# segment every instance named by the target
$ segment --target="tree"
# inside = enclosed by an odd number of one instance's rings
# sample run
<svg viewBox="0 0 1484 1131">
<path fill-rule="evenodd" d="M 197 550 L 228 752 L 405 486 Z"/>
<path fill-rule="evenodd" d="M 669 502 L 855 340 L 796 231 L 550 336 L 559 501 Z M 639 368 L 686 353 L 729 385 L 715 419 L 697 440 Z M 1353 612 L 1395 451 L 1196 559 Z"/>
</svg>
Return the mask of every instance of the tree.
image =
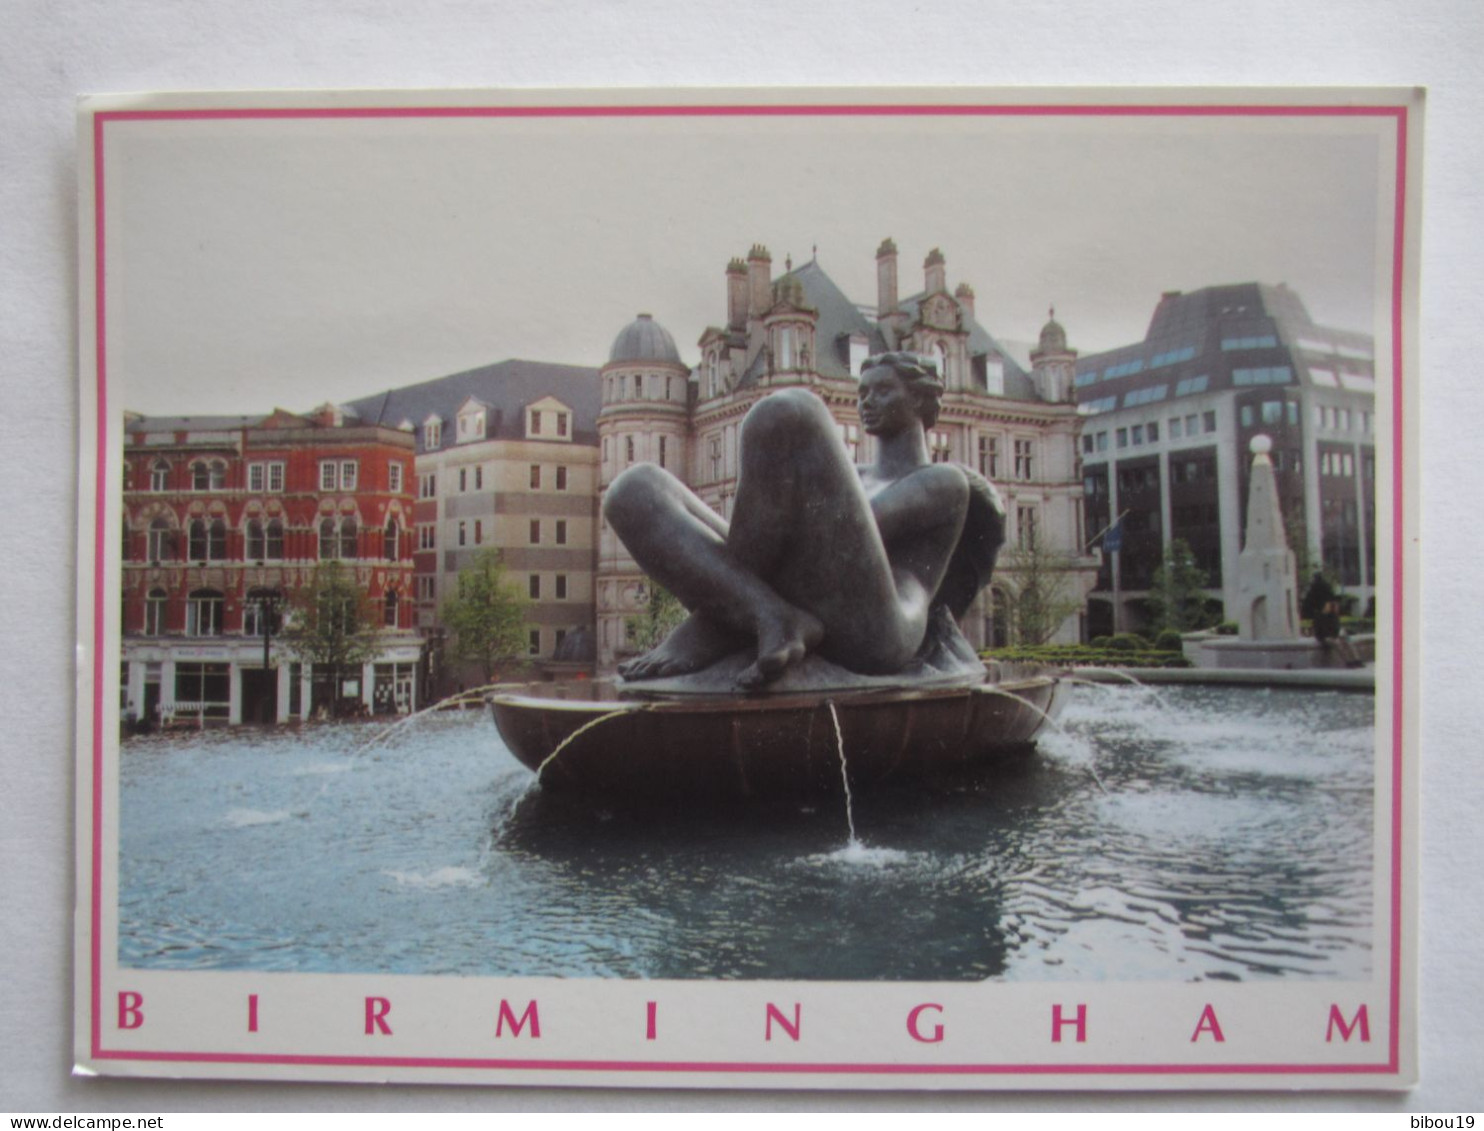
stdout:
<svg viewBox="0 0 1484 1131">
<path fill-rule="evenodd" d="M 628 642 L 642 653 L 658 646 L 689 614 L 678 598 L 657 584 L 650 582 L 647 589 L 648 597 L 644 613 L 626 619 L 626 637 Z"/>
<path fill-rule="evenodd" d="M 1179 632 L 1187 632 L 1206 626 L 1209 620 L 1206 609 L 1208 576 L 1199 566 L 1187 543 L 1175 538 L 1167 549 L 1162 563 L 1154 572 L 1147 599 L 1154 632 L 1169 629 Z"/>
<path fill-rule="evenodd" d="M 327 561 L 316 566 L 309 584 L 299 588 L 292 599 L 290 616 L 279 637 L 291 653 L 302 662 L 328 668 L 333 680 L 333 714 L 340 714 L 342 674 L 347 669 L 359 670 L 361 666 L 375 658 L 381 652 L 381 631 L 377 609 L 364 589 L 339 561 Z"/>
<path fill-rule="evenodd" d="M 1064 622 L 1084 607 L 1075 585 L 1074 560 L 1071 555 L 1049 547 L 1033 528 L 1022 544 L 1004 559 L 1007 580 L 1014 588 L 1013 604 L 1015 640 L 1019 645 L 1034 646 L 1048 643 Z"/>
<path fill-rule="evenodd" d="M 452 634 L 451 652 L 456 660 L 478 664 L 487 683 L 491 682 L 500 666 L 522 656 L 526 647 L 526 628 L 530 600 L 507 580 L 499 549 L 491 548 L 480 552 L 469 567 L 459 572 L 456 593 L 445 602 L 441 611 L 442 623 Z"/>
</svg>

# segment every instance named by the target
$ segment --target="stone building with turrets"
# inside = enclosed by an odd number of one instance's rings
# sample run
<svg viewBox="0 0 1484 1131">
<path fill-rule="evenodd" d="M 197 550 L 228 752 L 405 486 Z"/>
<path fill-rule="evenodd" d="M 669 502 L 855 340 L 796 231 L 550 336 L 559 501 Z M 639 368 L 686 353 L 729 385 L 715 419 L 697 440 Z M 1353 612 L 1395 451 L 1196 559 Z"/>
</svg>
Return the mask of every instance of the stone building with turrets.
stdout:
<svg viewBox="0 0 1484 1131">
<path fill-rule="evenodd" d="M 994 583 L 966 618 L 965 634 L 978 647 L 1010 641 L 1017 590 L 1016 550 L 1038 544 L 1055 552 L 1068 597 L 1080 601 L 1094 584 L 1097 562 L 1084 554 L 1082 479 L 1078 448 L 1080 421 L 1074 399 L 1075 351 L 1068 349 L 1065 330 L 1053 319 L 1045 326 L 1027 372 L 978 320 L 973 288 L 964 282 L 949 291 L 945 255 L 935 248 L 924 258 L 922 290 L 900 294 L 897 246 L 888 238 L 878 247 L 876 303 L 859 303 L 846 296 L 814 257 L 796 269 L 789 260 L 775 277 L 770 251 L 759 243 L 724 268 L 725 321 L 700 333 L 695 366 L 684 361 L 670 334 L 647 313 L 621 330 L 600 373 L 603 404 L 598 416 L 601 491 L 629 464 L 648 461 L 672 471 L 723 517 L 729 517 L 738 481 L 738 430 L 750 406 L 774 389 L 807 386 L 829 406 L 847 447 L 859 463 L 871 461 L 873 440 L 860 429 L 855 392 L 865 358 L 891 349 L 915 352 L 936 360 L 946 387 L 939 419 L 927 438 L 934 462 L 956 461 L 976 469 L 998 485 L 1007 507 L 1007 542 Z M 648 601 L 648 584 L 611 530 L 600 523 L 597 579 L 598 663 L 603 670 L 635 651 L 626 628 Z M 1078 639 L 1084 631 L 1075 615 L 1058 630 L 1057 639 Z"/>
</svg>

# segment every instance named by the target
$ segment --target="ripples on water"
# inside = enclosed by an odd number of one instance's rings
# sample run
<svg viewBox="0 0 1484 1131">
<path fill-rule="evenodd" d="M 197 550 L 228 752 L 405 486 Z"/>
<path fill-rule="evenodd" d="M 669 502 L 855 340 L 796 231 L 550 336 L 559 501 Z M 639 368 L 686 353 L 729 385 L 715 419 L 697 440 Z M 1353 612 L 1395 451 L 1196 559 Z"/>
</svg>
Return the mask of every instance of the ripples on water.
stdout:
<svg viewBox="0 0 1484 1131">
<path fill-rule="evenodd" d="M 132 739 L 122 749 L 121 962 L 136 967 L 620 977 L 962 980 L 1363 978 L 1370 968 L 1373 739 L 1371 697 L 1356 694 L 1242 689 L 1080 687 L 1037 756 L 991 773 L 854 798 L 859 843 L 849 841 L 842 800 L 705 814 L 613 812 L 540 794 L 481 712 L 435 715 L 358 754 L 374 731 L 360 726 Z"/>
</svg>

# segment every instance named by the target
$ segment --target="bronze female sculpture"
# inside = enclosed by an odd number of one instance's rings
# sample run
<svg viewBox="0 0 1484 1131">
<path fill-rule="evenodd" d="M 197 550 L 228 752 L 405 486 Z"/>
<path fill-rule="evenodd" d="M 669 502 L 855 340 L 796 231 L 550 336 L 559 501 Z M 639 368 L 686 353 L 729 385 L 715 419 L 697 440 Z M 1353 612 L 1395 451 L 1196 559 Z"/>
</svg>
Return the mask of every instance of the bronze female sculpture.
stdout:
<svg viewBox="0 0 1484 1131">
<path fill-rule="evenodd" d="M 989 578 L 1004 533 L 1003 508 L 988 481 L 959 465 L 931 462 L 926 436 L 937 416 L 943 386 L 932 362 L 904 353 L 886 353 L 866 360 L 858 389 L 862 427 L 878 441 L 875 461 L 859 468 L 852 464 L 828 410 L 820 399 L 805 389 L 780 390 L 755 404 L 743 422 L 740 440 L 740 475 L 730 524 L 718 516 L 674 476 L 650 464 L 633 465 L 614 480 L 604 498 L 604 515 L 643 570 L 678 598 L 691 614 L 659 647 L 619 667 L 626 681 L 651 680 L 701 671 L 741 651 L 753 657 L 735 680 L 743 690 L 763 689 L 814 653 L 846 672 L 911 681 L 984 671 L 955 624 Z"/>
</svg>

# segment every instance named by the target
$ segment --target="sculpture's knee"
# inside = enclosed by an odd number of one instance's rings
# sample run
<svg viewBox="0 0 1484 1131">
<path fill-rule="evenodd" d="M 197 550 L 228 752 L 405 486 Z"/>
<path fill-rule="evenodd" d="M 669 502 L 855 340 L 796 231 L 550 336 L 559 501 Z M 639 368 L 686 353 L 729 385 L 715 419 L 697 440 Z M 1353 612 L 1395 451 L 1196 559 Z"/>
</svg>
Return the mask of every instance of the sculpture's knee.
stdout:
<svg viewBox="0 0 1484 1131">
<path fill-rule="evenodd" d="M 631 515 L 652 511 L 655 501 L 665 489 L 665 472 L 654 464 L 640 463 L 631 466 L 619 474 L 611 483 L 604 494 L 602 506 L 603 515 L 610 525 L 618 527 Z"/>
<path fill-rule="evenodd" d="M 833 431 L 833 421 L 827 408 L 819 397 L 804 389 L 786 389 L 772 393 L 755 404 L 744 419 L 743 430 L 746 436 L 754 438 L 779 434 L 795 437 L 810 433 Z"/>
</svg>

